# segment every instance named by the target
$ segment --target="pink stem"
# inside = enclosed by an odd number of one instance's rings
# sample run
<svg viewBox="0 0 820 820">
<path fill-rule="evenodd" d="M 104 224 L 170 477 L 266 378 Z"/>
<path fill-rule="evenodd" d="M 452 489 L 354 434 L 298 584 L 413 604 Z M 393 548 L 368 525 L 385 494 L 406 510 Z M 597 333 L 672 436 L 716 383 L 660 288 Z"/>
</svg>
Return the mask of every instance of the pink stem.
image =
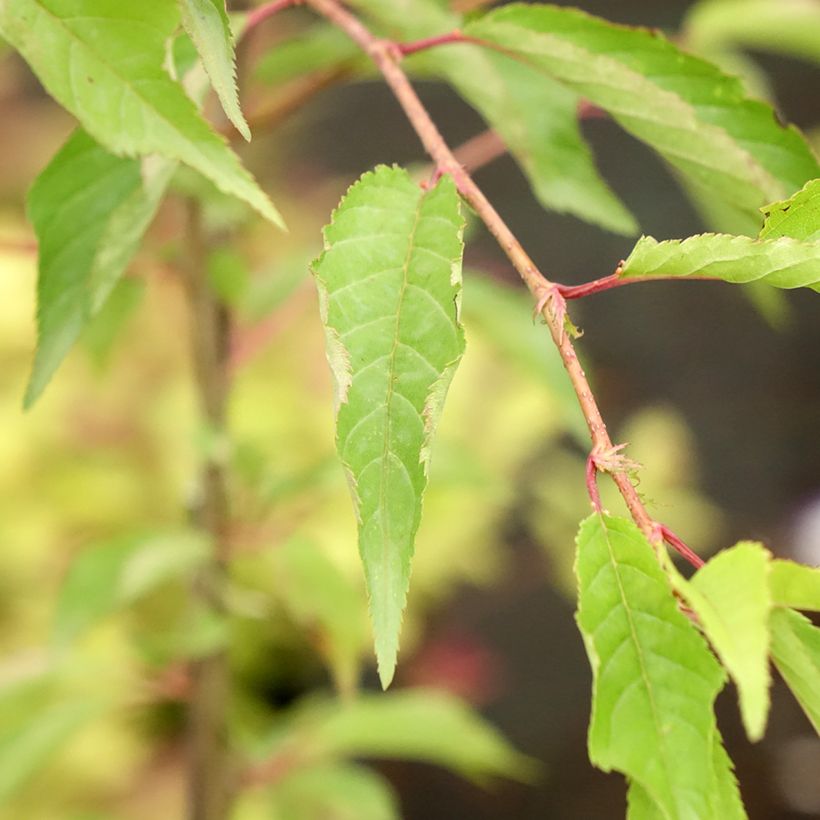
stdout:
<svg viewBox="0 0 820 820">
<path fill-rule="evenodd" d="M 599 489 L 597 483 L 597 467 L 594 455 L 590 454 L 587 459 L 586 464 L 586 485 L 588 494 L 594 510 L 599 513 L 603 510 Z"/>
<path fill-rule="evenodd" d="M 704 561 L 673 532 L 663 524 L 659 524 L 659 531 L 662 538 L 680 554 L 693 566 L 697 569 L 704 566 Z"/>
<path fill-rule="evenodd" d="M 303 0 L 272 0 L 252 10 L 248 15 L 243 33 L 246 33 L 277 13 L 288 8 L 299 4 Z"/>
</svg>

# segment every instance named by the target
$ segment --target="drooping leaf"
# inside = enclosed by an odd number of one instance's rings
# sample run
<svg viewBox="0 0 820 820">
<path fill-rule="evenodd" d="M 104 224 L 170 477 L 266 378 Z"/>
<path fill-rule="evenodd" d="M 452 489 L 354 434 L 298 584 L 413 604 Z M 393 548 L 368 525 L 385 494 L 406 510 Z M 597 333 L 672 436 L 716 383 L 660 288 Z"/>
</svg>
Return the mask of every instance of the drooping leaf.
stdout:
<svg viewBox="0 0 820 820">
<path fill-rule="evenodd" d="M 797 130 L 779 125 L 769 105 L 745 98 L 741 83 L 703 60 L 682 52 L 657 32 L 615 25 L 577 10 L 544 5 L 509 4 L 465 26 L 464 35 L 500 49 L 561 82 L 605 110 L 629 132 L 655 149 L 693 185 L 738 211 L 753 215 L 766 203 L 789 194 L 820 173 L 817 160 Z"/>
<path fill-rule="evenodd" d="M 814 0 L 703 0 L 692 7 L 685 21 L 683 35 L 686 42 L 698 50 L 737 47 L 774 52 L 820 62 L 820 5 Z"/>
<path fill-rule="evenodd" d="M 808 287 L 816 291 L 820 289 L 820 242 L 803 242 L 786 237 L 774 239 L 760 239 L 722 234 L 701 234 L 681 240 L 658 241 L 651 237 L 642 237 L 636 244 L 620 271 L 621 277 L 708 277 L 738 284 L 760 281 L 778 288 Z"/>
<path fill-rule="evenodd" d="M 764 208 L 764 225 L 760 232 L 760 238 L 771 239 L 785 236 L 808 242 L 820 241 L 820 179 L 815 179 L 810 181 L 799 191 L 787 200 L 771 204 Z"/>
<path fill-rule="evenodd" d="M 781 606 L 813 611 L 820 611 L 820 568 L 805 565 L 786 560 L 776 560 L 772 563 L 770 579 L 771 592 L 774 603 Z"/>
<path fill-rule="evenodd" d="M 25 399 L 26 406 L 30 406 L 39 395 L 89 319 L 98 312 L 131 259 L 155 213 L 176 163 L 156 158 L 141 161 L 113 156 L 78 128 L 35 181 L 29 194 L 28 209 L 39 242 L 38 275 L 38 347 Z"/>
<path fill-rule="evenodd" d="M 311 747 L 330 757 L 365 757 L 411 759 L 439 765 L 480 783 L 492 777 L 505 777 L 528 781 L 534 773 L 534 761 L 514 750 L 498 732 L 460 700 L 441 691 L 415 689 L 376 695 L 361 694 L 348 704 L 334 703 L 316 717 L 309 734 Z"/>
<path fill-rule="evenodd" d="M 745 817 L 738 800 L 730 814 L 720 814 L 718 798 L 712 785 L 716 777 L 727 783 L 728 759 L 716 754 L 720 742 L 713 712 L 713 702 L 724 681 L 723 673 L 700 634 L 680 611 L 668 581 L 649 543 L 633 523 L 606 515 L 596 513 L 582 523 L 577 540 L 577 572 L 579 583 L 579 607 L 577 617 L 593 671 L 593 701 L 589 735 L 589 759 L 604 771 L 621 770 L 645 792 L 646 802 L 667 819 Z"/>
<path fill-rule="evenodd" d="M 448 176 L 426 192 L 414 184 L 405 170 L 383 166 L 363 176 L 347 193 L 325 232 L 325 252 L 314 265 L 331 369 L 334 375 L 337 411 L 337 448 L 350 483 L 359 526 L 359 547 L 365 569 L 380 677 L 387 687 L 395 669 L 402 612 L 405 604 L 414 539 L 420 520 L 422 495 L 426 484 L 431 441 L 450 380 L 465 348 L 460 318 L 461 265 L 463 221 L 455 185 Z"/>
<path fill-rule="evenodd" d="M 236 83 L 235 59 L 233 38 L 224 0 L 179 0 L 182 22 L 195 45 L 214 89 L 228 118 L 247 141 L 251 140 L 251 133 L 240 108 Z"/>
<path fill-rule="evenodd" d="M 697 615 L 703 630 L 738 687 L 741 714 L 748 737 L 755 742 L 763 736 L 769 708 L 769 617 L 773 600 L 769 589 L 770 555 L 760 543 L 742 542 L 717 554 L 687 582 L 680 579 L 676 587 Z"/>
<path fill-rule="evenodd" d="M 53 633 L 55 641 L 62 644 L 74 639 L 104 617 L 136 600 L 164 582 L 185 576 L 201 563 L 207 555 L 207 547 L 200 535 L 182 530 L 178 533 L 132 536 L 84 550 L 72 563 L 60 593 L 54 618 Z"/>
<path fill-rule="evenodd" d="M 772 638 L 772 656 L 778 670 L 797 699 L 816 731 L 820 734 L 820 628 L 816 627 L 804 616 L 792 610 L 777 607 L 773 610 L 771 618 Z"/>
<path fill-rule="evenodd" d="M 175 2 L 123 3 L 118 0 L 5 0 L 0 6 L 0 33 L 20 52 L 51 96 L 76 117 L 91 136 L 112 153 L 123 157 L 155 154 L 188 164 L 211 180 L 222 191 L 246 201 L 268 220 L 282 226 L 281 216 L 221 137 L 215 134 L 198 113 L 193 102 L 165 70 L 166 43 L 179 23 L 179 11 Z"/>
<path fill-rule="evenodd" d="M 334 763 L 296 769 L 277 781 L 271 790 L 274 820 L 399 820 L 401 816 L 397 798 L 389 784 L 385 779 L 370 769 L 359 765 Z"/>
<path fill-rule="evenodd" d="M 598 173 L 592 154 L 581 134 L 577 114 L 579 95 L 506 56 L 470 44 L 435 48 L 407 60 L 408 69 L 423 76 L 432 75 L 448 81 L 502 138 L 531 184 L 534 194 L 544 207 L 560 212 L 566 212 L 619 233 L 633 235 L 638 231 L 635 219 Z M 355 5 L 375 18 L 392 34 L 398 34 L 406 40 L 442 33 L 461 26 L 462 18 L 433 2 L 383 2 L 379 0 L 355 0 Z"/>
</svg>

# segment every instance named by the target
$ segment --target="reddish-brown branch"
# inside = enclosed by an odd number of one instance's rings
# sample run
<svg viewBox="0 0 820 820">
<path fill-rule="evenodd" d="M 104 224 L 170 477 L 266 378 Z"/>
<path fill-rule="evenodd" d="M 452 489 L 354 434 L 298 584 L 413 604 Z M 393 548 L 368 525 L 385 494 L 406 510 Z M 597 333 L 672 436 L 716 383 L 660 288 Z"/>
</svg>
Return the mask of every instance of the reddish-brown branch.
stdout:
<svg viewBox="0 0 820 820">
<path fill-rule="evenodd" d="M 467 140 L 452 152 L 457 160 L 467 172 L 472 173 L 504 155 L 507 151 L 506 143 L 494 130 L 488 129 Z"/>
<path fill-rule="evenodd" d="M 667 526 L 658 524 L 658 529 L 660 537 L 688 561 L 691 565 L 697 569 L 704 565 L 704 561 L 673 532 Z"/>
<path fill-rule="evenodd" d="M 570 286 L 560 284 L 556 286 L 562 297 L 566 300 L 574 300 L 599 293 L 626 285 L 659 281 L 680 281 L 687 280 L 710 281 L 721 281 L 713 277 L 701 275 L 679 276 L 654 275 L 648 276 L 624 277 L 620 274 L 620 267 L 612 274 L 580 285 Z"/>
<path fill-rule="evenodd" d="M 303 0 L 271 0 L 248 13 L 243 31 L 244 34 L 253 29 L 269 18 L 288 8 L 301 4 Z"/>
<path fill-rule="evenodd" d="M 399 52 L 404 56 L 408 56 L 414 53 L 438 46 L 457 43 L 470 42 L 458 29 L 454 31 L 417 40 L 406 43 L 400 43 L 396 44 Z"/>
</svg>

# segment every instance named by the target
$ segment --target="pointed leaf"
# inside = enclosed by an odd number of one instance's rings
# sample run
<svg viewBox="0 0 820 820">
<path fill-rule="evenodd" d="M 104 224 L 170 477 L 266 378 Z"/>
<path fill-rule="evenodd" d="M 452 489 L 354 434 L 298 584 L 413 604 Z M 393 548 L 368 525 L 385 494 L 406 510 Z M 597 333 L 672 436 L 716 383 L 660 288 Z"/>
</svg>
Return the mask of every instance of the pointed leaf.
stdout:
<svg viewBox="0 0 820 820">
<path fill-rule="evenodd" d="M 801 610 L 820 611 L 820 567 L 812 567 L 786 560 L 777 560 L 772 563 L 770 582 L 772 597 L 775 604 Z"/>
<path fill-rule="evenodd" d="M 38 238 L 38 347 L 25 401 L 29 407 L 39 395 L 89 319 L 99 310 L 130 261 L 156 211 L 176 163 L 165 160 L 140 161 L 113 156 L 78 128 L 55 156 L 33 185 L 28 198 L 28 212 Z"/>
<path fill-rule="evenodd" d="M 579 583 L 579 607 L 577 617 L 593 671 L 593 702 L 589 736 L 590 760 L 605 771 L 616 769 L 635 781 L 667 820 L 744 817 L 739 802 L 731 814 L 718 814 L 717 795 L 712 787 L 715 777 L 727 778 L 728 761 L 715 753 L 720 740 L 712 709 L 714 700 L 723 683 L 723 673 L 699 633 L 681 612 L 651 546 L 633 523 L 606 515 L 596 513 L 582 523 L 577 540 L 577 572 Z"/>
<path fill-rule="evenodd" d="M 460 318 L 461 266 L 463 221 L 455 185 L 448 176 L 426 192 L 414 184 L 405 170 L 383 167 L 363 176 L 348 192 L 325 231 L 326 250 L 314 266 L 327 338 L 328 357 L 336 384 L 337 448 L 349 480 L 359 523 L 359 548 L 365 568 L 380 676 L 384 686 L 388 685 L 395 669 L 402 612 L 405 604 L 415 534 L 418 528 L 432 437 L 450 380 L 465 348 Z"/>
<path fill-rule="evenodd" d="M 808 287 L 820 291 L 820 242 L 803 242 L 786 237 L 775 239 L 760 239 L 722 234 L 701 234 L 681 240 L 658 241 L 651 237 L 642 237 L 635 246 L 619 272 L 622 277 L 708 277 L 739 284 L 760 281 L 778 288 Z"/>
<path fill-rule="evenodd" d="M 0 5 L 0 33 L 19 51 L 50 94 L 80 121 L 87 132 L 103 146 L 118 156 L 158 154 L 172 160 L 184 162 L 211 180 L 221 191 L 244 200 L 274 224 L 283 225 L 278 212 L 223 140 L 210 129 L 182 88 L 163 68 L 166 58 L 166 44 L 180 20 L 175 2 L 123 3 L 118 0 L 4 0 Z"/>
<path fill-rule="evenodd" d="M 770 555 L 760 543 L 743 542 L 720 552 L 695 574 L 689 583 L 681 579 L 676 587 L 698 616 L 703 630 L 738 687 L 741 714 L 747 734 L 753 742 L 763 737 L 769 708 L 769 619 L 772 603 L 769 587 Z"/>
<path fill-rule="evenodd" d="M 775 608 L 771 615 L 772 638 L 772 656 L 777 668 L 798 701 L 817 732 L 820 734 L 820 628 L 816 627 L 804 616 L 790 609 Z"/>
<path fill-rule="evenodd" d="M 764 224 L 759 238 L 772 239 L 785 236 L 808 242 L 820 241 L 820 179 L 815 179 L 810 181 L 799 191 L 787 200 L 771 204 L 764 208 Z"/>
<path fill-rule="evenodd" d="M 228 118 L 247 141 L 251 139 L 250 131 L 240 108 L 237 89 L 233 36 L 225 6 L 225 0 L 180 0 L 182 23 L 195 45 L 213 87 Z"/>
<path fill-rule="evenodd" d="M 785 196 L 820 174 L 817 160 L 797 130 L 780 126 L 770 106 L 746 98 L 741 83 L 708 63 L 681 51 L 657 32 L 615 25 L 576 10 L 543 5 L 512 4 L 491 12 L 464 27 L 465 35 L 500 49 L 556 79 L 610 113 L 625 129 L 654 148 L 694 185 L 711 192 L 712 197 L 753 215 L 768 201 Z"/>
</svg>

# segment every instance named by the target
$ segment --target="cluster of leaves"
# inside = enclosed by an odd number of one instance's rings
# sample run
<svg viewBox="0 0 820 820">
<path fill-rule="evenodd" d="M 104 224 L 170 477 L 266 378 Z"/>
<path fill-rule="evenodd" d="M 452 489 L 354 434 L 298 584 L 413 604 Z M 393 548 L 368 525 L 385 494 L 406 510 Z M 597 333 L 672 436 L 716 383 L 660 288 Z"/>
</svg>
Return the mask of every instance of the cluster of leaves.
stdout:
<svg viewBox="0 0 820 820">
<path fill-rule="evenodd" d="M 618 26 L 569 8 L 517 3 L 465 20 L 434 0 L 353 0 L 377 31 L 397 39 L 413 39 L 460 28 L 459 41 L 409 58 L 408 71 L 448 81 L 504 139 L 542 204 L 625 234 L 635 233 L 637 221 L 600 176 L 577 123 L 581 99 L 596 106 L 662 157 L 715 229 L 731 232 L 660 242 L 643 237 L 620 269 L 622 277 L 702 275 L 727 281 L 819 289 L 820 266 L 820 164 L 800 132 L 778 122 L 771 107 L 749 96 L 743 84 L 710 63 L 685 52 L 656 32 Z M 87 321 L 99 311 L 134 254 L 180 163 L 281 228 L 281 215 L 200 111 L 209 80 L 231 122 L 246 139 L 250 132 L 238 104 L 230 21 L 220 0 L 167 0 L 129 7 L 109 0 L 3 0 L 0 4 L 0 33 L 28 63 L 45 88 L 81 124 L 33 186 L 28 207 L 39 240 L 38 349 L 26 402 L 34 402 Z M 596 677 L 589 751 L 594 763 L 630 777 L 630 817 L 743 817 L 743 810 L 711 709 L 725 676 L 698 631 L 679 610 L 675 593 L 686 601 L 740 692 L 741 710 L 750 738 L 759 738 L 766 722 L 769 652 L 816 726 L 820 646 L 817 628 L 790 608 L 818 608 L 818 573 L 773 560 L 760 546 L 740 545 L 717 557 L 687 583 L 627 521 L 596 514 L 582 525 L 578 541 L 579 621 Z M 325 250 L 314 266 L 336 395 L 338 450 L 353 494 L 380 675 L 385 687 L 393 676 L 433 438 L 448 387 L 465 349 L 460 307 L 463 222 L 459 195 L 449 177 L 422 189 L 404 169 L 379 167 L 351 187 L 325 232 Z M 370 747 L 338 740 L 345 724 L 378 725 L 384 706 L 366 700 L 324 723 L 326 750 L 281 799 L 300 801 L 315 779 L 332 783 L 345 754 L 412 752 L 413 741 L 374 735 Z M 457 753 L 424 747 L 418 756 L 478 772 L 511 773 L 520 763 L 497 739 L 488 740 L 455 708 L 428 698 L 430 734 L 446 741 L 440 725 L 455 721 L 454 734 L 473 735 Z M 140 595 L 148 579 L 189 572 L 200 551 L 181 551 L 171 562 L 133 569 L 128 545 L 111 555 L 108 601 L 97 602 L 100 612 L 65 615 L 63 629 Z M 346 44 L 321 25 L 283 62 L 267 61 L 269 75 L 283 77 L 297 64 L 323 70 L 335 60 L 363 71 Z M 341 629 L 316 597 L 309 607 L 299 595 L 292 603 L 292 617 Z M 327 567 L 311 565 L 297 548 L 292 554 L 295 576 L 339 586 Z M 342 688 L 349 688 L 353 675 L 343 653 L 331 660 Z M 408 709 L 411 733 L 425 725 L 414 701 Z M 83 586 L 81 565 L 67 587 L 67 596 Z M 727 27 L 720 37 L 744 42 L 744 32 Z M 390 816 L 389 799 L 382 797 L 374 816 Z M 462 756 L 490 748 L 475 764 Z"/>
</svg>

